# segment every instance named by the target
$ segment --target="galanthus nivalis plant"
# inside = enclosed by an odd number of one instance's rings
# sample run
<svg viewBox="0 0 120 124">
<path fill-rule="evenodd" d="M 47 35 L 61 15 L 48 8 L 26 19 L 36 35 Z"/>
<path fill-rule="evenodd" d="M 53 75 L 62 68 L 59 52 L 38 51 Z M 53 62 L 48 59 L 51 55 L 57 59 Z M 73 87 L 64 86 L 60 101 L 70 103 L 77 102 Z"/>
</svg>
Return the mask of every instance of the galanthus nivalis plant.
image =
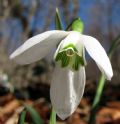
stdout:
<svg viewBox="0 0 120 124">
<path fill-rule="evenodd" d="M 104 49 L 101 45 L 98 40 L 90 36 L 84 35 L 79 32 L 75 31 L 67 31 L 53 30 L 51 31 L 47 31 L 43 33 L 37 35 L 29 39 L 21 46 L 14 52 L 13 51 L 12 55 L 9 57 L 17 62 L 17 63 L 22 64 L 29 64 L 39 60 L 46 56 L 50 51 L 58 46 L 54 55 L 54 60 L 56 64 L 56 66 L 54 70 L 51 85 L 50 94 L 51 100 L 53 107 L 57 114 L 61 119 L 64 119 L 71 115 L 75 110 L 79 104 L 81 99 L 83 95 L 85 84 L 86 77 L 85 72 L 85 67 L 86 63 L 85 56 L 85 49 L 96 63 L 101 72 L 104 73 L 107 79 L 110 80 L 113 75 L 113 73 L 110 61 Z"/>
</svg>

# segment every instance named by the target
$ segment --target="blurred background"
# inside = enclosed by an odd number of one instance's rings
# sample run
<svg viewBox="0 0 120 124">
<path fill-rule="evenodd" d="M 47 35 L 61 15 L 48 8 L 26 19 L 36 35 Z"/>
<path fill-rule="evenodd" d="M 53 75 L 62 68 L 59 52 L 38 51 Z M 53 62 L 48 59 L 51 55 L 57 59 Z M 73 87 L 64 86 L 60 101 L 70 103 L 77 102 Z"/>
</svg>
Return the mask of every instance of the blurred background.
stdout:
<svg viewBox="0 0 120 124">
<path fill-rule="evenodd" d="M 38 113 L 43 117 L 46 123 L 48 123 L 50 112 L 51 105 L 49 95 L 49 89 L 51 80 L 52 72 L 54 68 L 53 58 L 52 57 L 54 50 L 44 59 L 35 63 L 25 66 L 21 66 L 9 60 L 9 55 L 24 42 L 28 38 L 45 31 L 55 29 L 55 10 L 57 6 L 59 9 L 63 24 L 65 29 L 71 21 L 79 16 L 84 23 L 84 34 L 90 35 L 98 39 L 101 43 L 104 48 L 108 51 L 112 43 L 117 36 L 120 35 L 120 0 L 56 0 L 0 0 L 0 124 L 16 124 L 20 110 L 22 106 L 19 102 L 20 99 L 28 104 L 31 104 L 37 108 Z M 105 89 L 103 95 L 101 104 L 101 108 L 98 112 L 98 117 L 97 122 L 100 124 L 107 124 L 108 122 L 118 124 L 120 123 L 120 53 L 120 47 L 118 46 L 112 58 L 112 66 L 114 71 L 114 75 L 111 81 L 106 83 Z M 86 54 L 87 58 L 86 74 L 87 76 L 86 86 L 84 96 L 76 112 L 69 118 L 64 122 L 63 122 L 58 118 L 59 123 L 76 124 L 85 124 L 88 116 L 90 112 L 91 105 L 95 94 L 97 83 L 100 76 L 100 73 L 96 65 L 91 58 Z M 28 122 L 31 122 L 29 118 L 28 116 Z"/>
</svg>

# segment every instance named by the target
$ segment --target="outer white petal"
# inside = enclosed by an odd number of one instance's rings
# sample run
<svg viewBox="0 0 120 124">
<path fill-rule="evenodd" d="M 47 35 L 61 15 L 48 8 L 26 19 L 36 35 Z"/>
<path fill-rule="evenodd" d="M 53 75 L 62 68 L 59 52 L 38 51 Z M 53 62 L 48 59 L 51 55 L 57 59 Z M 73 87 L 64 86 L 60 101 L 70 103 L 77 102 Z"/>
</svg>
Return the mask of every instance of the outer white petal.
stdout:
<svg viewBox="0 0 120 124">
<path fill-rule="evenodd" d="M 98 66 L 99 68 L 102 72 L 103 73 L 105 74 L 107 79 L 110 80 L 111 80 L 112 76 L 113 76 L 113 72 L 110 61 L 104 49 L 101 45 L 98 40 L 90 36 L 82 35 L 81 34 L 80 41 L 82 41 L 86 49 L 89 54 L 94 60 Z"/>
<path fill-rule="evenodd" d="M 76 109 L 79 104 L 81 99 L 83 95 L 85 83 L 85 71 L 84 67 L 81 67 L 79 70 L 79 71 L 74 72 L 68 69 L 64 68 L 56 67 L 54 71 L 51 87 L 50 92 L 51 101 L 54 109 L 57 113 L 57 114 L 60 118 L 64 120 L 66 118 L 72 114 Z"/>
<path fill-rule="evenodd" d="M 10 57 L 12 59 L 16 61 L 17 63 L 22 64 L 28 64 L 36 61 L 39 60 L 48 54 L 50 51 L 52 49 L 63 39 L 70 33 L 63 31 L 54 30 L 52 31 L 48 31 L 35 36 L 29 39 L 21 46 L 14 52 L 13 53 Z"/>
</svg>

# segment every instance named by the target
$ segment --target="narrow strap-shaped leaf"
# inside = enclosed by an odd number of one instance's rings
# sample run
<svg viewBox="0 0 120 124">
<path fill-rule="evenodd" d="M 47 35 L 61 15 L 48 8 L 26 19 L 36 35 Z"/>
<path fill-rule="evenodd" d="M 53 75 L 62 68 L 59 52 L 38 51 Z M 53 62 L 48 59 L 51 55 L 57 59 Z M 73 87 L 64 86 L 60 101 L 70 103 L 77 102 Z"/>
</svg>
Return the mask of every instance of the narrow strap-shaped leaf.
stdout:
<svg viewBox="0 0 120 124">
<path fill-rule="evenodd" d="M 108 54 L 110 59 L 111 59 L 112 55 L 117 47 L 118 46 L 120 45 L 120 33 L 117 37 L 117 39 L 116 37 L 114 41 L 113 39 L 113 42 L 109 50 Z"/>
<path fill-rule="evenodd" d="M 50 122 L 49 124 L 56 124 L 56 112 L 52 109 L 51 113 Z"/>
<path fill-rule="evenodd" d="M 58 8 L 56 8 L 55 23 L 55 29 L 58 30 L 63 30 L 61 19 L 60 14 Z"/>
<path fill-rule="evenodd" d="M 25 108 L 30 114 L 31 117 L 34 124 L 44 124 L 44 123 L 37 111 L 31 106 L 26 104 L 24 104 Z"/>
<path fill-rule="evenodd" d="M 20 114 L 18 122 L 18 124 L 24 124 L 25 120 L 26 112 L 25 108 Z"/>
</svg>

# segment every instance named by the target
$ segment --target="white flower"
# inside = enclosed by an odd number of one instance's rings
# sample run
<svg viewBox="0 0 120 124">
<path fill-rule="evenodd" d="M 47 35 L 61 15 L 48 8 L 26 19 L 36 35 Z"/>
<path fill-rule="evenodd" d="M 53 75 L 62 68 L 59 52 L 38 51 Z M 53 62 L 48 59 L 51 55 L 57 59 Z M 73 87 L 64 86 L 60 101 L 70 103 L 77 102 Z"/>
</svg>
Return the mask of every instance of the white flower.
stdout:
<svg viewBox="0 0 120 124">
<path fill-rule="evenodd" d="M 111 66 L 110 61 L 104 49 L 96 39 L 90 36 L 83 35 L 78 32 L 74 31 L 70 31 L 70 32 L 54 30 L 52 31 L 48 31 L 44 33 L 35 36 L 29 39 L 10 56 L 10 58 L 16 61 L 17 63 L 22 64 L 28 64 L 36 61 L 41 59 L 47 55 L 50 51 L 58 45 L 58 47 L 55 53 L 54 57 L 56 64 L 57 62 L 56 67 L 53 73 L 52 84 L 51 83 L 50 95 L 52 104 L 54 109 L 57 113 L 58 116 L 62 119 L 64 119 L 71 115 L 75 110 L 79 104 L 84 91 L 85 82 L 86 78 L 85 73 L 85 69 L 84 67 L 86 62 L 85 61 L 85 47 L 90 56 L 91 56 L 98 66 L 102 73 L 104 73 L 107 79 L 110 80 L 113 75 L 112 67 Z"/>
</svg>

